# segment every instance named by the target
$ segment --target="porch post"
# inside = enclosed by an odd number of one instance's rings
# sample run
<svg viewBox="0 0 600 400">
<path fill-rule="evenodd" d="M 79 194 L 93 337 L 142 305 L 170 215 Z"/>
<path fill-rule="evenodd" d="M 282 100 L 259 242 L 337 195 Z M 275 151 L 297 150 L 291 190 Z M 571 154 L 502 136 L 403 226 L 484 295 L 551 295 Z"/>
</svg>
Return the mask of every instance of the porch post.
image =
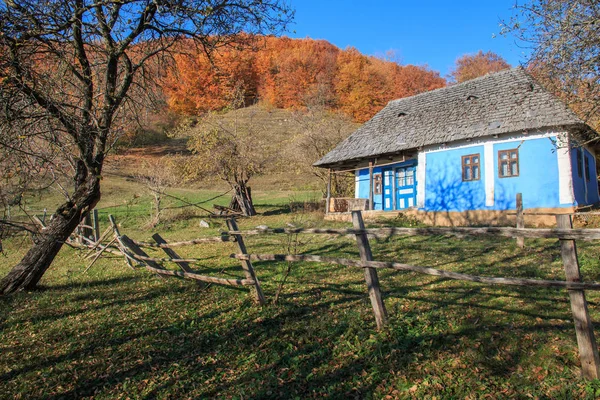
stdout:
<svg viewBox="0 0 600 400">
<path fill-rule="evenodd" d="M 328 169 L 328 177 L 327 190 L 326 197 L 325 214 L 329 214 L 330 210 L 331 190 L 331 186 L 332 174 L 331 169 Z"/>
<path fill-rule="evenodd" d="M 374 210 L 373 197 L 374 186 L 373 171 L 373 162 L 371 159 L 369 162 L 369 205 L 368 209 L 370 210 Z"/>
</svg>

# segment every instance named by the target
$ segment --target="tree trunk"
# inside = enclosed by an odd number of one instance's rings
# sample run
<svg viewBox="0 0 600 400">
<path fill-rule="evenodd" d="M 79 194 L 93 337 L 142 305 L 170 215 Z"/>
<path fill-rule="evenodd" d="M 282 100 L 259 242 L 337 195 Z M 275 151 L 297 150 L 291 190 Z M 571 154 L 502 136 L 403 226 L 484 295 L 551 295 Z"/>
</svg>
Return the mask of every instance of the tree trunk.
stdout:
<svg viewBox="0 0 600 400">
<path fill-rule="evenodd" d="M 253 216 L 257 214 L 255 209 L 253 203 L 251 195 L 251 188 L 245 185 L 245 183 L 237 183 L 233 185 L 234 192 L 230 206 L 233 210 L 238 210 L 245 216 Z"/>
<path fill-rule="evenodd" d="M 64 243 L 89 211 L 94 208 L 100 199 L 100 180 L 92 174 L 87 177 L 77 188 L 71 200 L 60 206 L 56 211 L 55 216 L 41 234 L 37 236 L 34 244 L 21 260 L 0 282 L 0 294 L 6 295 L 17 291 L 34 288 L 51 264 Z"/>
</svg>

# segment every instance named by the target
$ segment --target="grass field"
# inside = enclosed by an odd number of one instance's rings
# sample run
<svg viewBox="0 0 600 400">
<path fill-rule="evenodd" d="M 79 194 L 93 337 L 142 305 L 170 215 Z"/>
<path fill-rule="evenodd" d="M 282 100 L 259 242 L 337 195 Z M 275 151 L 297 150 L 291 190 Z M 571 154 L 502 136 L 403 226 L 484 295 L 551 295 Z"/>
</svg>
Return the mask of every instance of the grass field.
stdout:
<svg viewBox="0 0 600 400">
<path fill-rule="evenodd" d="M 379 272 L 390 322 L 385 329 L 377 333 L 361 270 L 314 263 L 295 264 L 279 302 L 262 308 L 254 305 L 248 290 L 213 286 L 203 290 L 191 281 L 161 279 L 141 269 L 133 271 L 119 258 L 103 258 L 84 275 L 87 262 L 77 250 L 64 249 L 43 279 L 39 290 L 0 299 L 0 398 L 241 398 L 593 398 L 600 393 L 600 381 L 581 381 L 577 347 L 567 293 L 554 290 L 509 289 L 390 271 Z M 376 260 L 392 260 L 482 275 L 564 279 L 557 240 L 526 240 L 526 249 L 518 249 L 510 239 L 417 237 L 371 242 Z M 152 230 L 143 227 L 148 220 L 149 200 L 142 188 L 124 178 L 112 178 L 105 183 L 105 193 L 101 205 L 104 228 L 107 212 L 115 214 L 127 236 L 146 241 L 156 231 L 169 241 L 215 235 L 225 227 L 222 220 L 210 220 L 212 228 L 199 228 L 199 212 L 173 208 L 166 222 Z M 349 226 L 324 222 L 320 213 L 291 211 L 288 203 L 316 198 L 316 192 L 255 191 L 260 216 L 238 220 L 241 229 L 259 226 Z M 203 273 L 225 277 L 243 277 L 238 264 L 227 256 L 236 251 L 233 242 L 181 248 L 181 255 L 204 259 L 195 268 Z M 299 252 L 358 258 L 358 251 L 352 238 L 300 236 Z M 584 279 L 600 281 L 600 251 L 596 243 L 577 243 Z M 258 262 L 254 264 L 268 300 L 272 300 L 286 264 Z M 287 253 L 288 236 L 263 236 L 247 238 L 247 246 L 252 253 Z M 4 243 L 5 255 L 0 255 L 0 274 L 5 274 L 27 247 L 29 238 L 17 238 Z M 179 189 L 171 192 L 193 203 L 219 194 L 220 190 Z M 598 320 L 599 295 L 587 293 L 593 320 Z M 227 196 L 214 202 L 228 203 Z M 169 206 L 181 205 L 174 200 Z"/>
</svg>

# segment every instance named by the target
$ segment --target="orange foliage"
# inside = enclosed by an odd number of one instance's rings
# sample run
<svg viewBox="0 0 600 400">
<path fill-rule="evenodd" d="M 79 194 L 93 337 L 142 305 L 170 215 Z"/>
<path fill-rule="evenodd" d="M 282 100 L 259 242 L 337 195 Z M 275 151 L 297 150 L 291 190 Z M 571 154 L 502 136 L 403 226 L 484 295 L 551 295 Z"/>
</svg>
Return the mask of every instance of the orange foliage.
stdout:
<svg viewBox="0 0 600 400">
<path fill-rule="evenodd" d="M 204 54 L 197 54 L 192 58 L 180 56 L 176 59 L 176 66 L 169 72 L 165 85 L 170 107 L 178 113 L 195 114 L 221 109 L 229 105 L 234 94 L 241 89 L 248 104 L 259 99 L 276 108 L 299 108 L 318 104 L 334 110 L 340 110 L 361 122 L 369 119 L 392 99 L 408 96 L 444 86 L 447 82 L 436 73 L 426 67 L 404 66 L 377 58 L 363 55 L 353 48 L 342 50 L 325 41 L 319 40 L 266 37 L 259 51 L 241 50 L 223 50 L 212 58 L 213 67 Z"/>
<path fill-rule="evenodd" d="M 500 71 L 511 67 L 502 57 L 490 51 L 484 53 L 480 50 L 479 52 L 473 55 L 471 54 L 466 54 L 458 58 L 455 63 L 455 68 L 449 73 L 455 82 L 459 83 L 485 75 L 489 73 Z"/>
</svg>

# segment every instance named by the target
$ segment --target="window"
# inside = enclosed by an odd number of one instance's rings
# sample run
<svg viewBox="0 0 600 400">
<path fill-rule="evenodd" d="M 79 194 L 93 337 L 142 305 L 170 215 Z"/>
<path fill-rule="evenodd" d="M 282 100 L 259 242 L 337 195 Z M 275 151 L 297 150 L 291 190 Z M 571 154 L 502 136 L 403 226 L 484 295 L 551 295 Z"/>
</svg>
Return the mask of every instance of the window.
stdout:
<svg viewBox="0 0 600 400">
<path fill-rule="evenodd" d="M 480 179 L 480 154 L 473 154 L 471 155 L 462 156 L 462 181 L 475 181 Z"/>
<path fill-rule="evenodd" d="M 582 156 L 582 150 L 580 149 L 576 149 L 577 159 L 577 169 L 578 177 L 581 178 L 582 178 L 582 161 L 583 163 Z"/>
<path fill-rule="evenodd" d="M 398 168 L 396 171 L 396 184 L 397 188 L 400 188 L 414 185 L 414 169 L 409 167 L 407 168 Z"/>
<path fill-rule="evenodd" d="M 508 150 L 498 151 L 498 160 L 499 176 L 500 178 L 509 177 L 514 177 L 519 176 L 519 160 L 518 149 L 512 149 Z"/>
<path fill-rule="evenodd" d="M 584 155 L 585 161 L 585 176 L 587 181 L 590 181 L 590 170 L 589 159 L 588 157 Z"/>
<path fill-rule="evenodd" d="M 374 174 L 373 177 L 373 183 L 374 187 L 373 192 L 374 190 L 374 195 L 378 195 L 382 194 L 382 175 L 380 174 Z"/>
</svg>

